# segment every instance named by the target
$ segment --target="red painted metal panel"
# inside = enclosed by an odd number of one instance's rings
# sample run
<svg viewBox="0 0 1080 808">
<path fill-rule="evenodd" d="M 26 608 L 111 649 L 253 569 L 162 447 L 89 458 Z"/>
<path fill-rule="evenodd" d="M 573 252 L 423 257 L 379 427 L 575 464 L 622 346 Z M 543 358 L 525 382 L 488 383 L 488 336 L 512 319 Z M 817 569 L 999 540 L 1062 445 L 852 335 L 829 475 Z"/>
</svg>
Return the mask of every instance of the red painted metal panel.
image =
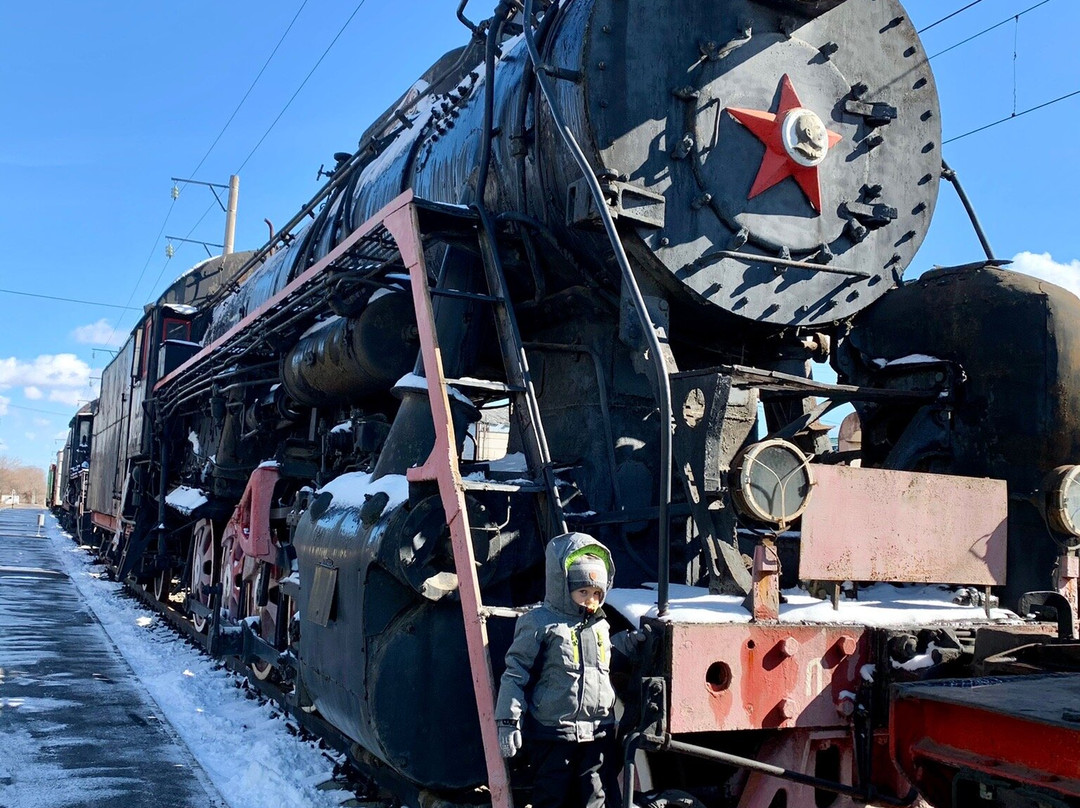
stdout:
<svg viewBox="0 0 1080 808">
<path fill-rule="evenodd" d="M 1080 723 L 1076 712 L 1080 699 L 1080 674 L 1066 674 L 994 679 L 963 688 L 939 682 L 900 686 L 891 705 L 891 745 L 894 760 L 919 789 L 933 799 L 948 801 L 948 786 L 953 775 L 960 769 L 980 772 L 994 778 L 1032 785 L 1071 797 L 1080 797 Z"/>
<path fill-rule="evenodd" d="M 1007 490 L 1005 481 L 876 469 L 814 465 L 815 484 L 809 505 L 803 515 L 799 577 L 808 580 L 860 580 L 991 585 L 1006 583 L 1006 544 Z"/>
<path fill-rule="evenodd" d="M 280 476 L 279 467 L 274 466 L 261 466 L 253 470 L 243 495 L 233 512 L 229 524 L 234 534 L 239 537 L 239 545 L 245 555 L 274 563 L 277 559 L 276 549 L 272 540 L 270 525 L 270 513 L 275 486 Z"/>
<path fill-rule="evenodd" d="M 670 733 L 794 727 L 822 728 L 847 726 L 847 718 L 841 713 L 847 706 L 844 691 L 856 691 L 860 669 L 868 660 L 871 642 L 861 627 L 740 624 L 678 624 L 671 626 Z"/>
<path fill-rule="evenodd" d="M 96 511 L 93 511 L 91 517 L 92 524 L 96 527 L 106 530 L 111 533 L 115 533 L 118 523 L 115 518 L 107 514 Z"/>
</svg>

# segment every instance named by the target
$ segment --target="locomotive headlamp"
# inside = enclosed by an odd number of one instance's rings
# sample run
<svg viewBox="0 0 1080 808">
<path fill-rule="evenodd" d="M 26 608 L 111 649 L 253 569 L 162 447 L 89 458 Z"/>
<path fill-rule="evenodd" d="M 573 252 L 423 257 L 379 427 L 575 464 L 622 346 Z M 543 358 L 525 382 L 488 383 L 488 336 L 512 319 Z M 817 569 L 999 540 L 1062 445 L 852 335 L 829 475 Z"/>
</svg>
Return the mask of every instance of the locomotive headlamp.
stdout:
<svg viewBox="0 0 1080 808">
<path fill-rule="evenodd" d="M 1044 482 L 1043 489 L 1045 496 L 1044 509 L 1048 521 L 1055 530 L 1080 538 L 1080 465 L 1060 466 L 1049 474 Z"/>
<path fill-rule="evenodd" d="M 784 528 L 805 511 L 808 504 L 813 484 L 813 478 L 808 459 L 798 447 L 786 440 L 772 439 L 752 445 L 736 458 L 732 473 L 734 500 L 741 513 L 755 520 Z"/>
</svg>

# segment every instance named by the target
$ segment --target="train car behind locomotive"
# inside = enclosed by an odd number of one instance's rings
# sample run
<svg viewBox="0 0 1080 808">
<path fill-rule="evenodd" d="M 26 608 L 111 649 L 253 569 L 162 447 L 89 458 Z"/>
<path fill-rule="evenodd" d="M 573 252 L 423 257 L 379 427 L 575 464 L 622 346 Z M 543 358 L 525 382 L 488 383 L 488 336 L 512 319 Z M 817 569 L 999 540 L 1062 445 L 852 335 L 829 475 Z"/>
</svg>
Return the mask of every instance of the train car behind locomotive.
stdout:
<svg viewBox="0 0 1080 808">
<path fill-rule="evenodd" d="M 1019 646 L 1052 647 L 1077 635 L 1080 428 L 1076 420 L 1080 301 L 1059 289 L 1012 275 L 991 259 L 902 281 L 931 221 L 943 168 L 935 81 L 915 29 L 896 0 L 573 0 L 539 6 L 504 0 L 466 46 L 443 57 L 339 159 L 327 185 L 273 241 L 254 253 L 211 260 L 182 278 L 147 312 L 102 380 L 88 471 L 94 526 L 116 573 L 185 612 L 214 652 L 232 653 L 353 741 L 352 756 L 404 800 L 422 804 L 527 803 L 529 768 L 499 758 L 491 700 L 515 617 L 543 596 L 543 546 L 569 529 L 590 533 L 611 549 L 619 575 L 611 620 L 646 632 L 641 654 L 620 671 L 627 786 L 651 797 L 679 788 L 693 804 L 766 808 L 910 802 L 916 795 L 890 759 L 892 684 L 1005 671 L 1004 652 Z M 942 783 L 969 777 L 982 764 L 929 762 L 933 749 L 904 771 L 940 807 L 957 798 Z M 861 448 L 831 446 L 821 416 L 850 402 L 861 421 Z M 510 428 L 506 454 L 484 455 L 477 430 L 498 413 Z M 999 773 L 983 804 L 1025 791 L 1031 777 Z M 833 362 L 840 384 L 814 381 L 812 362 Z"/>
</svg>

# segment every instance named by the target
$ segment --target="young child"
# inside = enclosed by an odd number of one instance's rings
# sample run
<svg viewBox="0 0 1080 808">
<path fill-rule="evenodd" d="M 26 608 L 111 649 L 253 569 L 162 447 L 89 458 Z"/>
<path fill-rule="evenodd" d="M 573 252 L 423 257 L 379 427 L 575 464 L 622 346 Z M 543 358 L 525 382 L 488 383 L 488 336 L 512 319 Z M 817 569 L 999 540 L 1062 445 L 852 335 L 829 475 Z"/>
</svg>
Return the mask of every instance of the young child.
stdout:
<svg viewBox="0 0 1080 808">
<path fill-rule="evenodd" d="M 568 533 L 554 538 L 547 546 L 544 604 L 518 618 L 514 639 L 506 657 L 506 669 L 501 680 L 496 709 L 500 747 L 504 757 L 513 757 L 522 747 L 522 735 L 528 738 L 534 771 L 533 808 L 603 808 L 606 800 L 615 806 L 618 794 L 605 795 L 604 783 L 615 781 L 611 767 L 617 767 L 616 727 L 613 711 L 615 696 L 609 677 L 611 648 L 609 625 L 601 609 L 615 574 L 608 549 L 584 533 Z"/>
</svg>

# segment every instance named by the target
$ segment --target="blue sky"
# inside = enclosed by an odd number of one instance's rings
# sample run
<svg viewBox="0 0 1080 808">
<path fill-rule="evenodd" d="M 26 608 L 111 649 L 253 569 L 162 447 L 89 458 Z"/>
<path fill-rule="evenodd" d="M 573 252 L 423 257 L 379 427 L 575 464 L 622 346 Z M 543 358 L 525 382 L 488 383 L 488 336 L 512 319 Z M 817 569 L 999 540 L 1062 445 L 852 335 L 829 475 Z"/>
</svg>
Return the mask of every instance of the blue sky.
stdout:
<svg viewBox="0 0 1080 808">
<path fill-rule="evenodd" d="M 267 237 L 264 217 L 281 226 L 317 190 L 316 171 L 338 151 L 352 151 L 362 130 L 440 54 L 465 41 L 468 32 L 455 20 L 455 0 L 367 0 L 287 2 L 88 3 L 62 0 L 52 3 L 22 3 L 7 9 L 0 37 L 0 73 L 4 88 L 0 151 L 0 244 L 0 350 L 0 454 L 32 464 L 48 464 L 77 402 L 87 400 L 109 355 L 101 351 L 127 334 L 137 314 L 116 306 L 140 307 L 206 254 L 199 245 L 179 244 L 172 260 L 165 258 L 166 235 L 222 242 L 223 217 L 207 189 L 189 185 L 173 203 L 170 176 L 224 183 L 242 164 L 236 248 L 255 248 Z M 1018 257 L 1020 267 L 1080 289 L 1080 245 L 1075 218 L 1080 208 L 1080 95 L 943 147 L 974 203 L 999 257 Z M 1080 61 L 1073 36 L 1080 27 L 1080 2 L 1052 0 L 1011 21 L 1040 0 L 984 0 L 923 34 L 931 55 L 1005 19 L 1010 22 L 934 60 L 946 140 L 1013 113 L 1027 109 L 1080 89 Z M 943 185 L 934 224 L 908 275 L 928 268 L 976 260 L 982 253 L 954 194 Z M 918 29 L 926 27 L 972 0 L 914 0 L 905 6 Z M 280 39 L 281 45 L 217 144 L 210 148 Z M 10 291 L 70 298 L 113 306 L 70 303 L 17 295 Z M 493 3 L 474 0 L 466 12 L 476 19 L 489 13 Z M 355 9 L 355 15 L 317 68 L 316 63 Z M 286 104 L 313 67 L 314 72 L 286 110 Z"/>
</svg>

